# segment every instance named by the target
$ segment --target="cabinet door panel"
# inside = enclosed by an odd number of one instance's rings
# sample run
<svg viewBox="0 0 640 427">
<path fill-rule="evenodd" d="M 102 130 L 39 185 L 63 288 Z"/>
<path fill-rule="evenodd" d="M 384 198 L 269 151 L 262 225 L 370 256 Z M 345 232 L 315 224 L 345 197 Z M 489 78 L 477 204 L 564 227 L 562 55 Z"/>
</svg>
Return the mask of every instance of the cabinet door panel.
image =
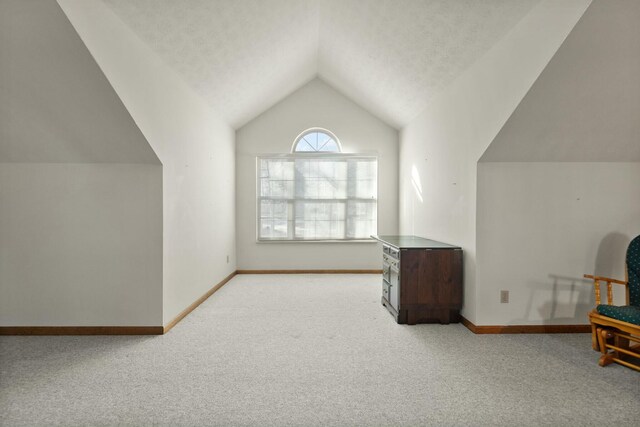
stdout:
<svg viewBox="0 0 640 427">
<path fill-rule="evenodd" d="M 445 303 L 448 299 L 448 288 L 442 281 L 442 268 L 446 261 L 442 259 L 447 257 L 439 251 L 426 250 L 424 253 L 424 260 L 421 264 L 420 274 L 421 278 L 421 286 L 418 293 L 418 302 L 424 304 L 428 304 L 433 306 L 437 306 Z"/>
<path fill-rule="evenodd" d="M 400 291 L 399 274 L 396 270 L 392 268 L 390 274 L 390 279 L 391 277 L 390 284 L 391 284 L 389 292 L 389 301 L 391 305 L 394 309 L 398 310 L 399 297 Z"/>
<path fill-rule="evenodd" d="M 418 297 L 417 302 L 421 304 L 425 304 L 436 307 L 441 307 L 461 304 L 461 291 L 460 286 L 461 282 L 459 274 L 461 264 L 457 261 L 461 251 L 449 250 L 427 250 L 423 252 L 424 256 L 420 271 L 420 287 L 418 291 Z"/>
<path fill-rule="evenodd" d="M 462 307 L 463 299 L 463 257 L 461 249 L 452 250 L 451 267 L 451 271 L 452 287 L 450 297 L 450 305 L 458 310 Z"/>
<path fill-rule="evenodd" d="M 405 306 L 409 304 L 415 304 L 418 297 L 418 291 L 420 279 L 420 262 L 423 250 L 402 250 L 401 254 L 400 273 L 400 284 L 401 288 L 400 297 L 400 305 Z"/>
</svg>

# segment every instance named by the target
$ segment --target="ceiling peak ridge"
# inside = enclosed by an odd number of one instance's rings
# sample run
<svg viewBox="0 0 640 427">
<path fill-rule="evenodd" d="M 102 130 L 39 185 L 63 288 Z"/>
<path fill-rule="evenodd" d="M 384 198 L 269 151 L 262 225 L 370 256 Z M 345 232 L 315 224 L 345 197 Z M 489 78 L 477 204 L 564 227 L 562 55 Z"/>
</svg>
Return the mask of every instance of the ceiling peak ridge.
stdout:
<svg viewBox="0 0 640 427">
<path fill-rule="evenodd" d="M 233 128 L 237 128 L 317 76 L 365 109 L 395 128 L 401 128 L 425 109 L 430 98 L 445 88 L 499 40 L 541 0 L 494 0 L 479 2 L 440 0 L 419 1 L 401 0 L 382 0 L 366 3 L 359 0 L 275 0 L 252 2 L 185 0 L 179 3 L 169 0 L 100 0 L 109 8 L 224 118 Z"/>
</svg>

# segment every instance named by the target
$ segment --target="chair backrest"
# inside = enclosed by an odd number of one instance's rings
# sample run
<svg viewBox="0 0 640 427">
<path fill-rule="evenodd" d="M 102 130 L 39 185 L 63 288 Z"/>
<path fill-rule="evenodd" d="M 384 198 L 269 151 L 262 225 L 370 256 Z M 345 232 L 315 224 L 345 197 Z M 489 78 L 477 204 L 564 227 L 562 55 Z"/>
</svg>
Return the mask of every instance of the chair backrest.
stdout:
<svg viewBox="0 0 640 427">
<path fill-rule="evenodd" d="M 640 236 L 638 236 L 632 240 L 627 250 L 626 260 L 629 288 L 629 301 L 631 306 L 640 306 Z"/>
</svg>

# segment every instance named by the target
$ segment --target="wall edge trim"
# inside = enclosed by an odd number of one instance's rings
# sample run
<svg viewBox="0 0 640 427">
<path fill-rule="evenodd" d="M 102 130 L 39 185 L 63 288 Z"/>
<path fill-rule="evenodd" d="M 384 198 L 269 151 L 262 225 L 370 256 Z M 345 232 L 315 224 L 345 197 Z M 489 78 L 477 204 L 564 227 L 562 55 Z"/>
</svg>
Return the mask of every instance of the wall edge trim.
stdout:
<svg viewBox="0 0 640 427">
<path fill-rule="evenodd" d="M 178 323 L 185 317 L 206 300 L 235 276 L 239 272 L 235 270 L 221 281 L 215 285 L 199 298 L 186 308 L 182 311 L 172 320 L 163 327 L 163 334 L 165 334 L 169 331 Z"/>
<path fill-rule="evenodd" d="M 236 275 L 238 271 L 234 271 L 230 274 L 181 312 L 171 321 L 167 325 L 161 326 L 0 326 L 0 336 L 42 336 L 47 335 L 51 336 L 74 335 L 161 335 L 165 334 L 179 322 Z"/>
<path fill-rule="evenodd" d="M 311 269 L 289 270 L 275 270 L 237 270 L 237 274 L 382 274 L 382 270 L 376 269 Z"/>
<path fill-rule="evenodd" d="M 0 336 L 53 336 L 76 335 L 161 335 L 163 332 L 163 326 L 0 326 Z"/>
<path fill-rule="evenodd" d="M 591 326 L 587 324 L 585 325 L 503 325 L 477 326 L 461 315 L 461 323 L 475 334 L 544 334 L 567 333 L 591 333 Z"/>
</svg>

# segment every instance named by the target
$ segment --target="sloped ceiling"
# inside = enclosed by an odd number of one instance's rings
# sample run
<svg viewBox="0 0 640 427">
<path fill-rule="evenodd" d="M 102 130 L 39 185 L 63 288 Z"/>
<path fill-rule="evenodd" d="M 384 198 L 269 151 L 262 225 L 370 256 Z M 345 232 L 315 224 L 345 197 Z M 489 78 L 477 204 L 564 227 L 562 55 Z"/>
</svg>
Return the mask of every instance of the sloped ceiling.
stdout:
<svg viewBox="0 0 640 427">
<path fill-rule="evenodd" d="M 433 96 L 450 83 L 501 39 L 539 1 L 533 0 L 329 0 L 320 2 L 319 75 L 332 85 L 394 126 L 401 127 L 422 111 Z"/>
<path fill-rule="evenodd" d="M 1 0 L 0 5 L 0 162 L 85 163 L 142 163 L 159 164 L 160 162 L 103 73 L 55 0 L 28 1 L 20 0 Z"/>
<path fill-rule="evenodd" d="M 452 81 L 507 33 L 539 0 L 269 0 L 265 1 L 251 0 L 103 0 L 120 18 L 235 128 L 239 127 L 314 77 L 320 77 L 393 126 L 401 127 L 421 111 L 432 96 Z"/>
<path fill-rule="evenodd" d="M 567 161 L 598 162 L 609 161 L 613 162 L 640 161 L 640 24 L 640 0 L 596 0 L 589 7 L 481 158 L 483 162 L 517 161 L 524 162 L 560 162 Z"/>
</svg>

